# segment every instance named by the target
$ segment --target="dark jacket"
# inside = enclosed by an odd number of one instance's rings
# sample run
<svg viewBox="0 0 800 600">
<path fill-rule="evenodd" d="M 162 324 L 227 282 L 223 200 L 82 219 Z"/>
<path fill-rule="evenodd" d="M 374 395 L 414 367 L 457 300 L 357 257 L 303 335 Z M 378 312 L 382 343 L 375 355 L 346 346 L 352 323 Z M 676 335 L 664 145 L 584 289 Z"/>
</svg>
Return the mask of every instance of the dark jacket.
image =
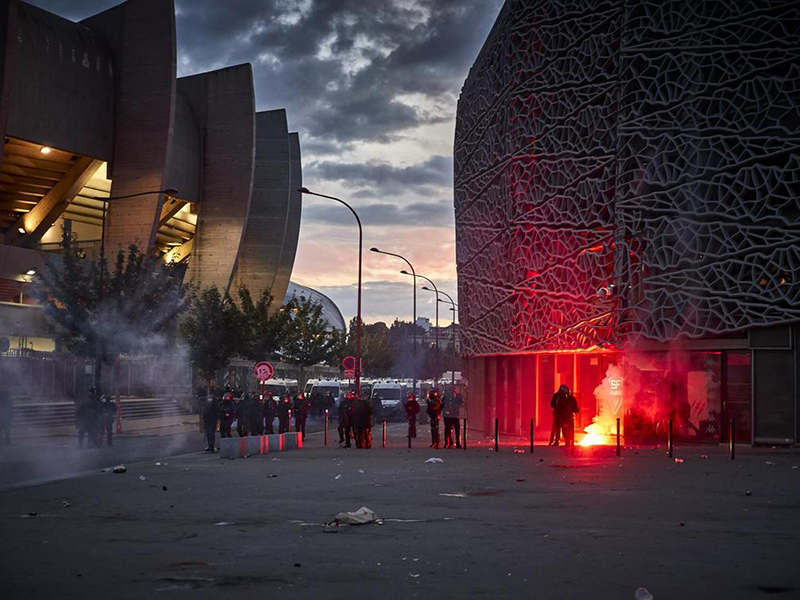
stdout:
<svg viewBox="0 0 800 600">
<path fill-rule="evenodd" d="M 573 395 L 559 391 L 553 395 L 551 402 L 551 407 L 554 411 L 556 418 L 561 419 L 572 419 L 572 414 L 579 412 L 577 401 Z"/>
<path fill-rule="evenodd" d="M 442 401 L 437 397 L 434 398 L 429 399 L 427 405 L 426 412 L 431 421 L 437 420 L 439 419 L 443 409 Z"/>
<path fill-rule="evenodd" d="M 410 421 L 416 421 L 416 416 L 420 411 L 420 404 L 416 399 L 412 399 L 407 401 L 405 408 L 407 419 Z"/>
<path fill-rule="evenodd" d="M 212 431 L 216 429 L 217 422 L 219 415 L 219 408 L 217 403 L 214 399 L 210 399 L 205 402 L 203 410 L 203 419 L 204 429 Z"/>
</svg>

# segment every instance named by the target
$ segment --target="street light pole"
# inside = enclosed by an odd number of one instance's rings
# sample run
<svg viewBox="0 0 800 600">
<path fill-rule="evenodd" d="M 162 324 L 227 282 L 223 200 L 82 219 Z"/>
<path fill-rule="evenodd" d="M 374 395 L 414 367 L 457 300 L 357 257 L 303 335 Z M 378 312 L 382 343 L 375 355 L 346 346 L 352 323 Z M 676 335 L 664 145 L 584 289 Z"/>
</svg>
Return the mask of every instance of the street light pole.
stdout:
<svg viewBox="0 0 800 600">
<path fill-rule="evenodd" d="M 399 258 L 407 264 L 411 270 L 411 276 L 414 278 L 413 283 L 413 312 L 412 335 L 412 341 L 413 357 L 414 361 L 413 370 L 412 387 L 415 394 L 417 393 L 417 343 L 416 328 L 417 314 L 416 291 L 416 272 L 410 261 L 403 256 L 399 254 L 383 251 L 373 246 L 369 251 Z"/>
<path fill-rule="evenodd" d="M 163 190 L 154 190 L 118 196 L 103 197 L 89 196 L 82 196 L 82 197 L 103 202 L 102 218 L 101 223 L 101 234 L 100 263 L 98 271 L 98 293 L 99 297 L 98 304 L 102 303 L 104 296 L 105 248 L 106 215 L 108 202 L 118 200 L 156 194 L 162 194 L 170 196 L 174 196 L 178 194 L 178 190 L 173 188 L 168 188 Z M 102 340 L 100 335 L 96 335 L 96 351 L 94 375 L 94 381 L 96 393 L 100 391 L 101 384 L 102 364 Z"/>
<path fill-rule="evenodd" d="M 431 290 L 424 285 L 422 289 L 429 291 L 433 291 L 436 295 L 435 312 L 435 349 L 436 347 L 435 357 L 436 371 L 434 381 L 434 385 L 438 385 L 438 376 L 440 364 L 439 333 L 439 311 L 438 306 L 439 302 L 439 292 L 437 287 L 433 281 L 424 275 L 419 275 L 417 276 L 427 281 L 433 286 L 433 290 Z M 411 275 L 404 270 L 400 272 L 407 275 Z"/>
<path fill-rule="evenodd" d="M 360 386 L 362 364 L 361 349 L 362 321 L 361 315 L 362 311 L 362 256 L 363 234 L 362 224 L 358 215 L 351 205 L 339 198 L 327 195 L 312 192 L 304 187 L 302 187 L 297 190 L 302 194 L 310 195 L 324 198 L 336 201 L 348 208 L 355 218 L 358 225 L 359 232 L 358 255 L 358 275 L 357 298 L 357 317 L 356 340 L 356 359 L 355 380 L 356 394 L 357 398 L 361 398 L 361 384 Z"/>
<path fill-rule="evenodd" d="M 456 343 L 455 316 L 457 308 L 457 304 L 453 300 L 451 296 L 445 292 L 439 292 L 447 297 L 451 305 L 452 317 L 451 325 L 452 329 L 452 347 L 453 357 L 451 367 L 452 374 L 451 377 L 451 385 L 455 386 L 455 361 Z M 444 302 L 443 300 L 439 299 L 438 302 Z"/>
</svg>

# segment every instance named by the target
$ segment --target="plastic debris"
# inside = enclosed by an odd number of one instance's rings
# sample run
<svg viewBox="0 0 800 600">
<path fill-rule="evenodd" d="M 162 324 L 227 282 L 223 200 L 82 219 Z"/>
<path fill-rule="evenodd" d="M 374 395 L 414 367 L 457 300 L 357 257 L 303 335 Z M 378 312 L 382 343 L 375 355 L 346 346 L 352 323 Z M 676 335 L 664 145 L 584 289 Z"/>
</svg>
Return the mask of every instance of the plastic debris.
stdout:
<svg viewBox="0 0 800 600">
<path fill-rule="evenodd" d="M 123 464 L 121 464 L 114 467 L 113 470 L 114 473 L 123 473 L 127 472 L 127 467 Z"/>
<path fill-rule="evenodd" d="M 443 459 L 436 457 L 431 457 L 424 462 L 433 464 L 438 463 L 444 463 Z"/>
<path fill-rule="evenodd" d="M 337 474 L 334 479 L 337 480 L 341 479 L 341 474 Z"/>
<path fill-rule="evenodd" d="M 64 500 L 63 502 L 62 500 L 62 506 L 66 508 L 66 507 L 70 507 L 71 505 L 69 501 Z"/>
<path fill-rule="evenodd" d="M 409 573 L 409 576 L 413 578 L 417 578 L 421 575 L 417 573 Z"/>
<path fill-rule="evenodd" d="M 675 458 L 674 461 L 676 463 L 683 463 L 684 461 L 684 459 L 680 458 Z"/>
<path fill-rule="evenodd" d="M 161 462 L 157 462 L 156 461 L 155 466 L 161 466 L 162 463 Z"/>
<path fill-rule="evenodd" d="M 514 448 L 513 452 L 515 453 L 513 454 L 525 454 L 525 452 L 523 449 L 519 448 Z"/>
<path fill-rule="evenodd" d="M 142 475 L 138 477 L 140 481 L 145 481 L 146 479 L 146 477 Z"/>
<path fill-rule="evenodd" d="M 635 592 L 635 600 L 654 600 L 653 596 L 645 587 L 639 587 Z"/>
<path fill-rule="evenodd" d="M 363 506 L 354 512 L 339 512 L 328 525 L 354 525 L 363 525 L 377 522 L 378 518 L 376 513 L 367 507 Z"/>
<path fill-rule="evenodd" d="M 710 458 L 707 456 L 709 455 L 704 454 L 703 455 L 702 453 L 701 458 L 706 459 Z"/>
<path fill-rule="evenodd" d="M 363 475 L 364 471 L 363 469 L 359 469 L 358 471 L 361 475 L 362 473 Z"/>
<path fill-rule="evenodd" d="M 234 524 L 231 522 L 221 521 L 216 523 L 215 522 L 215 526 L 229 526 Z"/>
<path fill-rule="evenodd" d="M 766 465 L 775 465 L 775 463 L 771 461 L 766 461 Z"/>
</svg>

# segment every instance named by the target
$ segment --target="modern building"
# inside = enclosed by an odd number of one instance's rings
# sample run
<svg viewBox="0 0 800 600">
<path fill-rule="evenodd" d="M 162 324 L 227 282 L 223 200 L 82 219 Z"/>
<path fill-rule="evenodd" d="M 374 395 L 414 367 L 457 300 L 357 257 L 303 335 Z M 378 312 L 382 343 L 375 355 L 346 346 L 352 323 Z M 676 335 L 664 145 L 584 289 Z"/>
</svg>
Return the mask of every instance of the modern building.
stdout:
<svg viewBox="0 0 800 600">
<path fill-rule="evenodd" d="M 562 382 L 574 390 L 580 403 L 579 430 L 593 422 L 599 435 L 610 435 L 619 417 L 625 441 L 663 438 L 670 418 L 677 437 L 699 441 L 726 441 L 732 419 L 738 439 L 765 444 L 794 444 L 800 435 L 800 8 L 793 0 L 755 0 L 748 2 L 507 0 L 465 83 L 459 100 L 455 142 L 455 203 L 461 334 L 468 382 L 470 425 L 489 434 L 498 418 L 501 434 L 523 437 L 532 418 L 538 434 L 547 438 L 551 427 L 550 397 Z"/>
<path fill-rule="evenodd" d="M 112 257 L 132 243 L 169 261 L 188 263 L 186 278 L 204 287 L 212 285 L 227 291 L 245 282 L 255 297 L 265 288 L 282 299 L 289 284 L 299 234 L 302 178 L 298 135 L 289 131 L 285 109 L 257 112 L 251 64 L 243 64 L 177 79 L 174 0 L 129 0 L 77 24 L 18 0 L 0 2 L 0 250 L 0 334 L 36 350 L 54 350 L 53 340 L 44 339 L 40 325 L 28 327 L 37 317 L 19 318 L 20 305 L 30 304 L 26 287 L 48 251 L 58 251 L 63 230 L 74 238 L 74 244 L 88 257 L 96 256 L 104 236 L 106 253 Z"/>
<path fill-rule="evenodd" d="M 330 331 L 345 332 L 347 328 L 343 315 L 337 305 L 326 295 L 309 287 L 290 281 L 282 304 L 286 304 L 294 298 L 305 300 L 310 300 L 322 306 L 321 312 L 322 318 L 326 320 Z"/>
</svg>

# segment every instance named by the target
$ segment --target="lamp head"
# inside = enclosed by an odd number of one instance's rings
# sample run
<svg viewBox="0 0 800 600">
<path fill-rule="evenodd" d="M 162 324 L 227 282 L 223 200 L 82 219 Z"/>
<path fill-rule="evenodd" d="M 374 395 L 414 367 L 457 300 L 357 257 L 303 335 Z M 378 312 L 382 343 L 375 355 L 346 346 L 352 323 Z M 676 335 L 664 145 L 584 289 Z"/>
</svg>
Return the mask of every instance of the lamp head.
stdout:
<svg viewBox="0 0 800 600">
<path fill-rule="evenodd" d="M 376 247 L 371 247 L 370 250 L 372 252 L 380 252 L 380 250 Z"/>
<path fill-rule="evenodd" d="M 406 270 L 401 270 L 400 273 L 402 274 L 409 275 L 408 271 Z"/>
<path fill-rule="evenodd" d="M 310 194 L 311 192 L 306 187 L 302 187 L 297 190 L 297 191 L 302 194 Z"/>
</svg>

